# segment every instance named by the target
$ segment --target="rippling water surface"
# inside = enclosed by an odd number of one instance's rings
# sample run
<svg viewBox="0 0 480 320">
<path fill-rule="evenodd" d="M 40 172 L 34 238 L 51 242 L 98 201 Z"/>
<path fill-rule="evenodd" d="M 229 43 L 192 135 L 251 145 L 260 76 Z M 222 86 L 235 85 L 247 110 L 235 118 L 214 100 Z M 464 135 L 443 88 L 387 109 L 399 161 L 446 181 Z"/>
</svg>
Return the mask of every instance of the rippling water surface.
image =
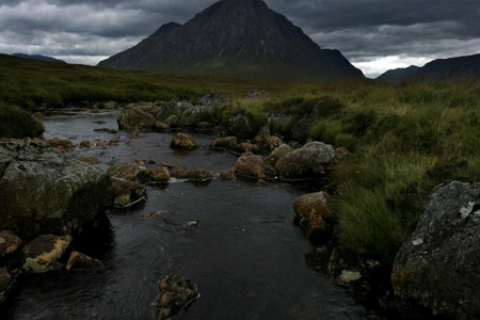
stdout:
<svg viewBox="0 0 480 320">
<path fill-rule="evenodd" d="M 169 273 L 175 273 L 193 279 L 197 284 L 202 297 L 174 319 L 222 320 L 233 319 L 297 319 L 302 320 L 361 319 L 365 311 L 343 291 L 321 276 L 314 273 L 306 266 L 304 256 L 312 248 L 300 229 L 293 224 L 292 200 L 303 192 L 288 184 L 253 183 L 240 181 L 222 182 L 216 179 L 207 185 L 196 185 L 184 182 L 171 183 L 165 186 L 149 186 L 146 204 L 131 211 L 109 211 L 108 215 L 111 235 L 105 227 L 100 234 L 92 234 L 87 241 L 92 244 L 82 249 L 102 259 L 107 267 L 103 272 L 96 274 L 77 274 L 55 273 L 29 277 L 9 308 L 6 319 L 25 320 L 53 319 L 57 320 L 90 319 L 114 320 L 153 319 L 153 303 L 158 296 L 157 286 L 161 277 Z M 78 150 L 73 153 L 77 156 L 94 156 L 100 159 L 103 167 L 139 158 L 161 162 L 169 162 L 191 169 L 202 168 L 219 173 L 228 169 L 235 161 L 234 155 L 209 151 L 207 145 L 215 136 L 193 134 L 202 146 L 198 150 L 188 153 L 176 153 L 168 147 L 172 134 L 144 133 L 137 137 L 129 137 L 126 133 L 110 134 L 93 132 L 94 128 L 104 127 L 117 128 L 113 114 L 100 115 L 82 115 L 49 118 L 45 122 L 47 130 L 46 137 L 70 138 L 76 141 L 100 139 L 106 141 L 115 137 L 121 139 L 119 146 Z M 141 216 L 158 210 L 165 211 L 164 216 L 144 221 Z M 197 227 L 184 227 L 192 220 L 201 221 Z M 105 125 L 92 124 L 92 120 L 105 120 Z"/>
</svg>

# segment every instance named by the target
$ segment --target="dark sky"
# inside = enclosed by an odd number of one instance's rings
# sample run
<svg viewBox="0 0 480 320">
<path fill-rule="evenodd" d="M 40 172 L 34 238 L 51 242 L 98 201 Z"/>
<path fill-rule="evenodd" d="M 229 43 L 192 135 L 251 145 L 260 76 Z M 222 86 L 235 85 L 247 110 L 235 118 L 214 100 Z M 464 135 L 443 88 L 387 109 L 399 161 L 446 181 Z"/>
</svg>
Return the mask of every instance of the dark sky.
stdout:
<svg viewBox="0 0 480 320">
<path fill-rule="evenodd" d="M 390 68 L 405 67 L 411 64 L 423 65 L 432 59 L 480 53 L 480 0 L 264 0 L 272 9 L 285 15 L 304 31 L 323 48 L 335 48 L 341 50 L 346 57 L 369 76 L 374 76 Z M 17 52 L 48 55 L 74 63 L 95 64 L 109 56 L 132 46 L 156 30 L 163 24 L 172 21 L 183 23 L 217 0 L 4 0 L 0 0 L 0 52 L 7 53 Z"/>
</svg>

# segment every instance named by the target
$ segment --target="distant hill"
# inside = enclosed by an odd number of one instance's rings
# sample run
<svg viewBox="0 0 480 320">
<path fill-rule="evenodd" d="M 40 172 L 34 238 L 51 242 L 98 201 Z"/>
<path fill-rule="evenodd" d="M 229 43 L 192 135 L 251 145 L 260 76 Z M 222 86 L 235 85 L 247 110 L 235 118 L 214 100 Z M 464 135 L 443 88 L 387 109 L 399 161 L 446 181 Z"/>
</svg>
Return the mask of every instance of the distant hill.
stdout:
<svg viewBox="0 0 480 320">
<path fill-rule="evenodd" d="M 14 53 L 13 56 L 26 59 L 43 61 L 56 62 L 66 63 L 66 62 L 55 58 L 46 56 L 38 55 L 31 55 L 19 53 Z"/>
<path fill-rule="evenodd" d="M 352 65 L 339 51 L 322 49 L 315 43 L 299 28 L 295 26 L 284 16 L 273 11 L 261 0 L 223 0 L 214 4 L 183 25 L 176 23 L 168 23 L 137 45 L 104 61 L 100 62 L 99 66 L 122 69 L 133 69 L 148 70 L 173 73 L 210 74 L 233 76 L 290 80 L 353 80 L 364 79 L 363 73 Z"/>
<path fill-rule="evenodd" d="M 428 63 L 422 67 L 411 66 L 407 68 L 390 70 L 375 79 L 378 80 L 389 83 L 414 82 L 452 81 L 480 81 L 480 54 L 476 55 L 456 57 L 452 58 L 435 60 Z"/>
<path fill-rule="evenodd" d="M 408 80 L 411 77 L 420 70 L 420 67 L 412 65 L 406 68 L 401 68 L 389 70 L 378 77 L 376 79 L 384 82 L 396 84 L 397 83 L 401 83 Z"/>
<path fill-rule="evenodd" d="M 409 80 L 414 81 L 435 81 L 452 80 L 475 81 L 480 81 L 480 54 L 477 55 L 458 57 L 446 59 L 441 59 L 435 60 L 427 64 L 416 72 Z"/>
</svg>

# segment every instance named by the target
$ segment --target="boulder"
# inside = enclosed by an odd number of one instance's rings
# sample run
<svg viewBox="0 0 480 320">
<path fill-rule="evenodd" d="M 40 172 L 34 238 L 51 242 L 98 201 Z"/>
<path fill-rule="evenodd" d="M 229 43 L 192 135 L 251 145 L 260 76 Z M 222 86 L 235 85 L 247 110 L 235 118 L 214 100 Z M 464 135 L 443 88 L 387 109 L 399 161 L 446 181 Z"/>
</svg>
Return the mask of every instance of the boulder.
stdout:
<svg viewBox="0 0 480 320">
<path fill-rule="evenodd" d="M 235 177 L 251 179 L 257 180 L 275 176 L 273 170 L 269 165 L 265 163 L 264 159 L 260 156 L 249 152 L 246 152 L 237 160 L 234 166 L 230 170 Z"/>
<path fill-rule="evenodd" d="M 160 107 L 159 111 L 156 116 L 157 120 L 165 123 L 170 126 L 181 127 L 200 127 L 208 127 L 212 126 L 215 121 L 214 111 L 214 107 L 210 105 L 202 105 L 194 106 L 187 102 L 180 102 L 172 101 L 165 105 Z"/>
<path fill-rule="evenodd" d="M 68 140 L 58 139 L 59 138 L 55 138 L 51 139 L 48 139 L 44 141 L 50 146 L 56 148 L 60 150 L 66 151 L 71 150 L 75 148 L 75 146 L 72 141 Z"/>
<path fill-rule="evenodd" d="M 220 180 L 222 181 L 226 181 L 235 179 L 235 176 L 229 171 L 225 171 L 227 172 L 222 172 L 220 175 Z"/>
<path fill-rule="evenodd" d="M 261 147 L 265 149 L 272 150 L 284 143 L 281 139 L 275 136 L 272 136 L 269 127 L 263 127 L 257 134 L 254 140 L 255 143 Z"/>
<path fill-rule="evenodd" d="M 241 151 L 245 153 L 245 152 L 258 153 L 260 152 L 260 148 L 256 145 L 251 143 L 245 142 L 244 142 L 239 145 L 240 152 Z"/>
<path fill-rule="evenodd" d="M 126 163 L 119 164 L 111 167 L 107 172 L 110 176 L 115 178 L 133 181 L 138 181 L 145 180 L 148 175 L 148 170 L 143 160 L 139 159 L 134 161 Z"/>
<path fill-rule="evenodd" d="M 301 148 L 293 151 L 289 153 L 284 157 L 278 160 L 275 167 L 282 178 L 293 178 L 314 177 L 325 173 L 323 166 L 333 161 L 335 157 L 335 149 L 330 145 L 319 142 L 312 142 L 305 145 Z"/>
<path fill-rule="evenodd" d="M 282 144 L 271 152 L 268 158 L 268 160 L 269 164 L 275 167 L 275 166 L 279 160 L 285 157 L 294 150 L 292 147 L 286 144 Z"/>
<path fill-rule="evenodd" d="M 273 134 L 282 136 L 286 136 L 290 134 L 291 127 L 292 117 L 284 114 L 271 114 L 267 122 L 270 129 Z"/>
<path fill-rule="evenodd" d="M 22 244 L 23 243 L 21 239 L 14 234 L 13 232 L 8 230 L 3 230 L 5 231 L 0 231 L 0 258 L 2 258 L 17 251 Z"/>
<path fill-rule="evenodd" d="M 332 233 L 332 226 L 330 221 L 332 217 L 332 213 L 328 203 L 330 196 L 324 192 L 317 192 L 319 193 L 306 194 L 295 199 L 293 206 L 299 223 L 305 230 L 307 237 L 314 239 L 325 240 L 330 240 Z"/>
<path fill-rule="evenodd" d="M 108 205 L 111 197 L 108 193 L 110 178 L 97 166 L 74 159 L 56 149 L 41 142 L 25 142 L 0 143 L 0 230 L 10 230 L 21 236 L 32 237 L 45 233 L 66 234 L 76 231 L 81 231 L 83 224 L 96 219 L 98 213 L 103 212 Z"/>
<path fill-rule="evenodd" d="M 66 265 L 66 271 L 80 271 L 95 272 L 103 270 L 104 266 L 101 260 L 96 259 L 84 254 L 77 251 L 72 251 Z"/>
<path fill-rule="evenodd" d="M 197 286 L 192 280 L 181 277 L 177 275 L 168 275 L 162 278 L 159 286 L 160 294 L 155 306 L 155 320 L 161 320 L 168 319 L 177 314 L 199 297 Z"/>
<path fill-rule="evenodd" d="M 418 306 L 429 309 L 433 314 L 451 319 L 478 319 L 480 315 L 480 296 L 477 291 L 480 286 L 480 275 L 478 267 L 480 263 L 480 183 L 454 180 L 443 184 L 435 188 L 429 196 L 423 213 L 420 217 L 417 226 L 410 239 L 402 246 L 395 260 L 391 279 L 395 295 L 402 302 L 403 307 Z"/>
<path fill-rule="evenodd" d="M 160 182 L 164 182 L 169 180 L 170 179 L 170 175 L 169 171 L 167 167 L 160 167 L 156 168 L 153 168 L 148 170 L 148 173 L 147 173 L 150 179 L 150 181 Z"/>
<path fill-rule="evenodd" d="M 117 122 L 120 130 L 124 130 L 122 129 L 129 130 L 134 128 L 151 129 L 155 127 L 156 121 L 155 117 L 149 113 L 144 111 L 139 108 L 131 107 L 121 111 L 117 115 Z"/>
<path fill-rule="evenodd" d="M 169 146 L 173 149 L 194 149 L 198 147 L 197 143 L 192 137 L 187 134 L 183 133 L 177 133 L 174 137 Z"/>
<path fill-rule="evenodd" d="M 235 149 L 237 146 L 238 140 L 237 138 L 233 136 L 228 136 L 230 137 L 224 137 L 216 139 L 210 144 L 210 148 L 215 149 Z"/>
<path fill-rule="evenodd" d="M 73 239 L 69 236 L 41 235 L 25 245 L 22 249 L 22 254 L 24 259 L 23 270 L 28 273 L 43 273 L 53 269 L 58 269 L 60 265 L 60 260 Z"/>
<path fill-rule="evenodd" d="M 242 112 L 232 116 L 227 120 L 226 125 L 226 129 L 229 134 L 235 135 L 241 138 L 249 139 L 254 135 L 259 128 L 255 125 L 253 120 L 249 116 Z"/>
</svg>

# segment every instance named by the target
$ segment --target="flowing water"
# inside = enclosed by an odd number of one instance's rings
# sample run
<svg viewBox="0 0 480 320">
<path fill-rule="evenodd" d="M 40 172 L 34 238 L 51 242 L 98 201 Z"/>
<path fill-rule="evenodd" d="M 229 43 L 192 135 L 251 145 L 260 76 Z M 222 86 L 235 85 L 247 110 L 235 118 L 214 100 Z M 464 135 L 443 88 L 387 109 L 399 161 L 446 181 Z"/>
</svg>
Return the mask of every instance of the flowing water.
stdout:
<svg viewBox="0 0 480 320">
<path fill-rule="evenodd" d="M 5 320 L 68 320 L 72 319 L 119 320 L 153 319 L 153 303 L 158 296 L 157 286 L 162 275 L 173 273 L 190 278 L 198 285 L 201 297 L 174 319 L 222 320 L 233 319 L 293 319 L 306 320 L 361 319 L 367 312 L 341 289 L 335 286 L 327 279 L 313 272 L 307 267 L 304 256 L 312 249 L 301 230 L 293 224 L 292 200 L 304 192 L 295 186 L 281 183 L 253 183 L 236 180 L 225 182 L 216 179 L 204 186 L 176 180 L 167 185 L 148 186 L 148 200 L 143 206 L 127 211 L 110 211 L 102 232 L 89 235 L 84 251 L 103 260 L 106 269 L 96 274 L 58 272 L 28 277 L 6 312 Z M 76 142 L 99 139 L 105 141 L 115 137 L 121 140 L 118 146 L 103 148 L 80 149 L 73 152 L 77 157 L 94 156 L 101 160 L 103 167 L 140 158 L 162 162 L 168 162 L 190 169 L 206 169 L 218 173 L 226 170 L 235 162 L 235 156 L 225 153 L 208 151 L 208 144 L 216 136 L 204 134 L 193 134 L 202 147 L 189 153 L 176 153 L 168 147 L 172 133 L 143 133 L 137 137 L 130 137 L 125 133 L 112 134 L 93 132 L 94 128 L 105 127 L 116 128 L 114 114 L 58 116 L 45 119 L 46 137 L 70 138 Z M 141 216 L 158 210 L 165 211 L 163 216 L 145 221 Z M 200 222 L 197 227 L 184 227 L 193 219 Z M 104 120 L 106 125 L 93 124 L 92 120 Z"/>
</svg>

